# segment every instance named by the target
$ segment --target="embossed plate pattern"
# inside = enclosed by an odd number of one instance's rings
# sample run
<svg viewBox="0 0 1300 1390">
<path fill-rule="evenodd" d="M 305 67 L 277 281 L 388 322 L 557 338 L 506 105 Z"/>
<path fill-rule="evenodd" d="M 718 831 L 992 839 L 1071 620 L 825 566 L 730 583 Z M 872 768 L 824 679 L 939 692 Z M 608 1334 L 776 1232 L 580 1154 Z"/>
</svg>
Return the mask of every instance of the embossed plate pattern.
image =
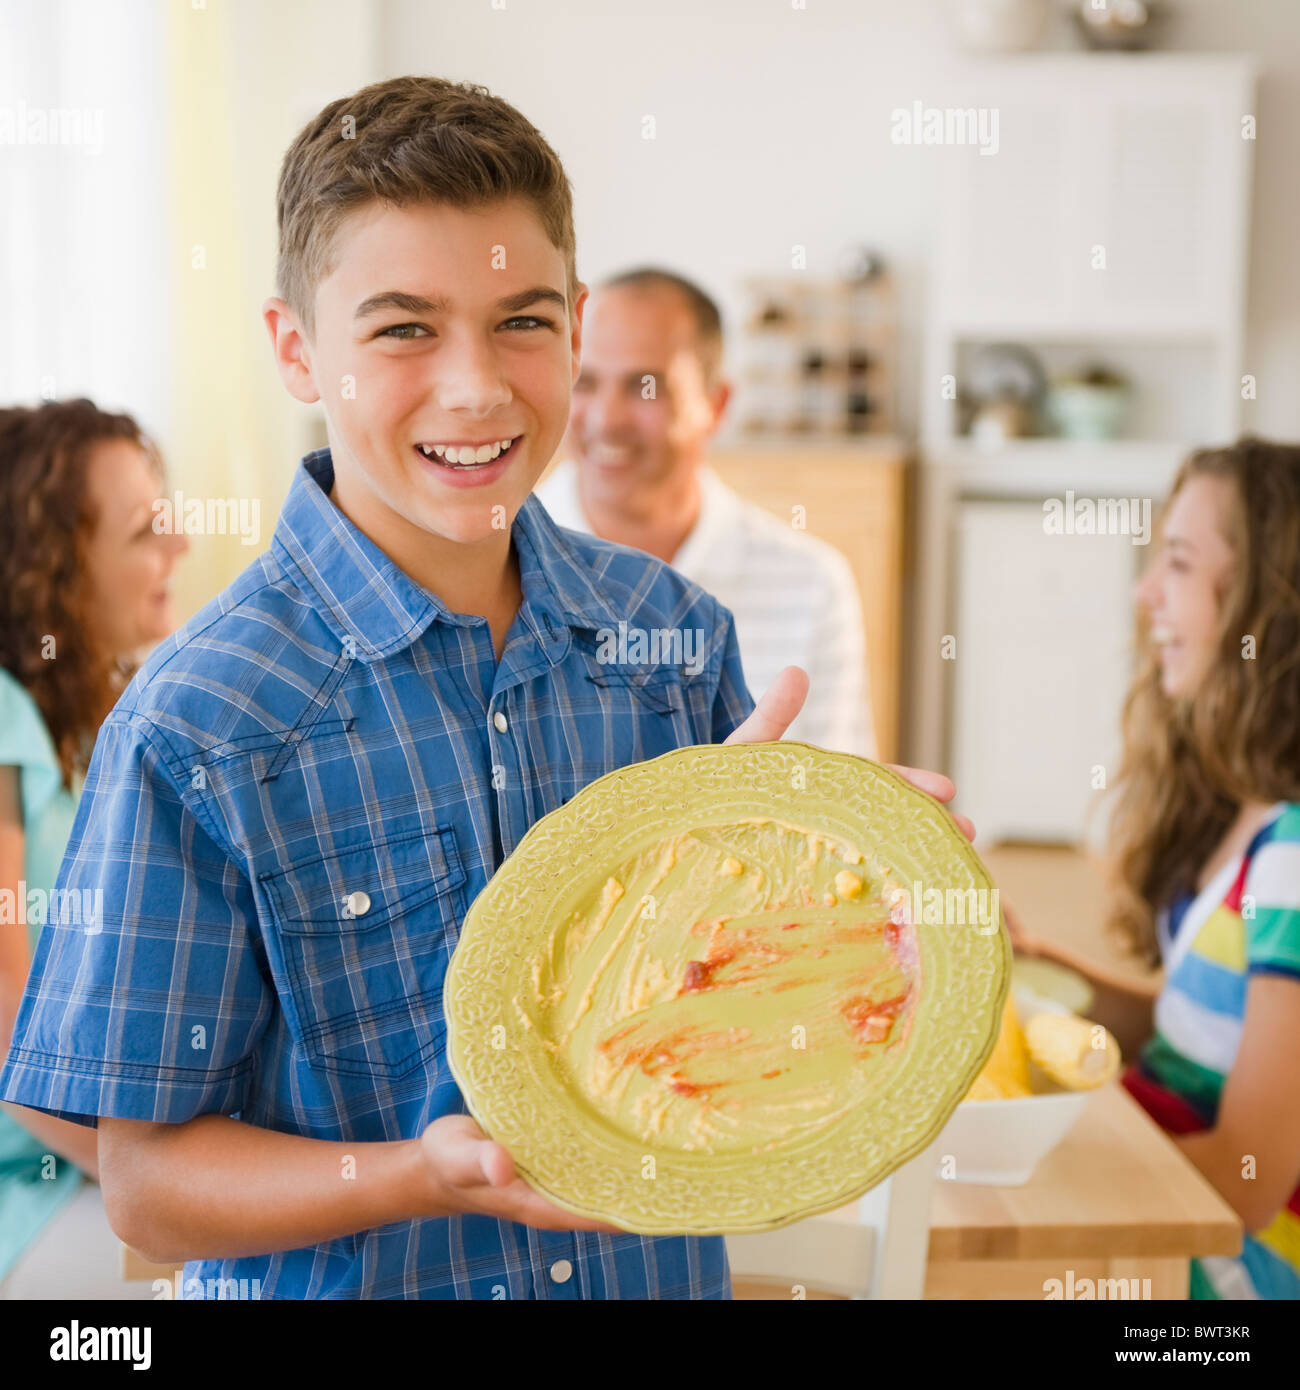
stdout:
<svg viewBox="0 0 1300 1390">
<path fill-rule="evenodd" d="M 988 874 L 945 810 L 879 763 L 793 741 L 683 749 L 607 774 L 535 824 L 470 908 L 444 984 L 449 1063 L 473 1117 L 513 1155 L 522 1177 L 560 1206 L 641 1233 L 740 1233 L 772 1229 L 852 1201 L 926 1146 L 947 1120 L 992 1050 L 1009 982 L 1010 950 Z"/>
</svg>

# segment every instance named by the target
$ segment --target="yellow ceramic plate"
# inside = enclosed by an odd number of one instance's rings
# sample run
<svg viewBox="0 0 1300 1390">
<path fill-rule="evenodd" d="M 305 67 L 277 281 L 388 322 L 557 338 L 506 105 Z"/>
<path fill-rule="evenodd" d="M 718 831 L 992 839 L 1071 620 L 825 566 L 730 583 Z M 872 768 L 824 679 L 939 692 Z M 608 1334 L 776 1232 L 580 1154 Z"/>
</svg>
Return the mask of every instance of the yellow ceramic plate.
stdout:
<svg viewBox="0 0 1300 1390">
<path fill-rule="evenodd" d="M 523 1177 L 559 1205 L 639 1233 L 736 1233 L 769 1229 L 850 1202 L 930 1143 L 964 1095 L 993 1047 L 1009 982 L 1010 951 L 993 886 L 974 852 L 940 805 L 876 763 L 789 740 L 764 744 L 690 747 L 609 774 L 536 823 L 471 906 L 443 991 L 450 1065 L 474 1118 L 511 1153 Z"/>
</svg>

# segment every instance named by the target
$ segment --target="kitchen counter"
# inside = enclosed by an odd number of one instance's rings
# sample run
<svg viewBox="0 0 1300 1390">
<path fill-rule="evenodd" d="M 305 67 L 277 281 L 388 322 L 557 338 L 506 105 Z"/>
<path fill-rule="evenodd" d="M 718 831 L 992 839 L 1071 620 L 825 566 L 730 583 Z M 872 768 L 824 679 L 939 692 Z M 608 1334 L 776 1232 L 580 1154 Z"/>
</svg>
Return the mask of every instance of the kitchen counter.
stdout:
<svg viewBox="0 0 1300 1390">
<path fill-rule="evenodd" d="M 1243 1226 L 1231 1208 L 1116 1081 L 1096 1092 L 1067 1136 L 1040 1164 L 1029 1182 L 1022 1187 L 993 1187 L 934 1179 L 929 1200 L 929 1234 L 923 1296 L 928 1299 L 1021 1299 L 1072 1298 L 1181 1299 L 1187 1296 L 1191 1256 L 1239 1253 Z M 843 1242 L 814 1232 L 826 1222 L 858 1223 L 859 1207 L 856 1202 L 801 1224 L 799 1269 L 784 1279 L 774 1268 L 764 1280 L 743 1275 L 732 1280 L 737 1299 L 789 1299 L 796 1284 L 807 1298 L 843 1298 L 846 1294 L 816 1287 L 817 1269 L 835 1261 Z M 937 1164 L 940 1144 L 931 1151 Z"/>
</svg>

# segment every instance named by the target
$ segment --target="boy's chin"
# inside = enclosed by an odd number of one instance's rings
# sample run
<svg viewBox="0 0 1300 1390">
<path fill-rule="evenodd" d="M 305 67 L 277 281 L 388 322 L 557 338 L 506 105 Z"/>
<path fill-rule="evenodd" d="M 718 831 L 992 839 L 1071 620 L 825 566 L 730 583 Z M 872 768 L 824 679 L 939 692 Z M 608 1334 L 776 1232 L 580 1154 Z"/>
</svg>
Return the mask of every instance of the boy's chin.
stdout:
<svg viewBox="0 0 1300 1390">
<path fill-rule="evenodd" d="M 423 529 L 455 543 L 464 544 L 482 543 L 509 531 L 521 502 L 512 496 L 498 494 L 474 502 L 448 506 L 426 503 L 417 519 Z"/>
</svg>

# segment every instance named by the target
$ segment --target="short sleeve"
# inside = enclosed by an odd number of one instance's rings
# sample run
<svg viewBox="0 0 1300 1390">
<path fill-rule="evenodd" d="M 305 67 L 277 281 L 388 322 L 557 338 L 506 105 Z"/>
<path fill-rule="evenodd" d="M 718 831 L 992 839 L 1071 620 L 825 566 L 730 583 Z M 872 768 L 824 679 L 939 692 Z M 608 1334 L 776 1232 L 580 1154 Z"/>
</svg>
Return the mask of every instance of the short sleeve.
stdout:
<svg viewBox="0 0 1300 1390">
<path fill-rule="evenodd" d="M 1278 836 L 1265 842 L 1253 855 L 1243 888 L 1242 916 L 1246 931 L 1247 968 L 1252 972 L 1280 973 L 1300 978 L 1300 840 Z M 1277 828 L 1281 832 L 1292 829 L 1300 832 L 1300 810 L 1292 808 L 1285 812 Z"/>
<path fill-rule="evenodd" d="M 713 742 L 722 743 L 745 720 L 756 706 L 745 680 L 734 620 L 730 610 L 718 604 L 719 620 L 725 624 L 726 634 L 720 645 L 721 655 L 716 693 L 713 706 L 712 729 Z"/>
<path fill-rule="evenodd" d="M 244 1104 L 260 1039 L 274 1010 L 250 883 L 182 795 L 181 767 L 172 768 L 136 718 L 114 714 L 100 732 L 0 1078 L 0 1098 L 88 1124 L 103 1116 L 180 1123 L 203 1113 L 237 1113 Z"/>
</svg>

